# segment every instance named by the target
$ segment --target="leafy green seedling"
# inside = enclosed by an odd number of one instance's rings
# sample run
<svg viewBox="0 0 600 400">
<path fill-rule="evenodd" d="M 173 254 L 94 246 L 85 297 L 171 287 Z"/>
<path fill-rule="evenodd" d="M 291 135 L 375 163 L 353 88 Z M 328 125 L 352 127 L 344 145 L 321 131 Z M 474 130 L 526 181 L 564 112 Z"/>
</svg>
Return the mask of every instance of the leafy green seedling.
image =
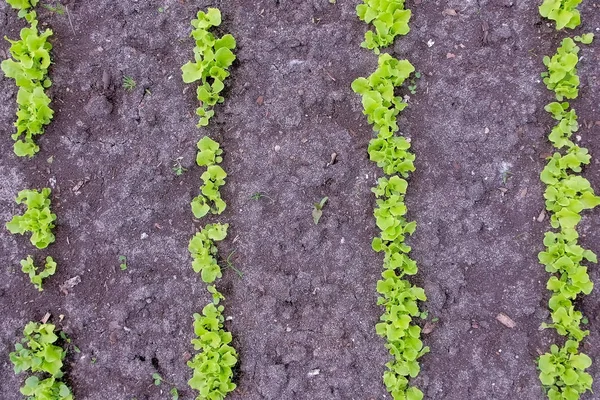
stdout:
<svg viewBox="0 0 600 400">
<path fill-rule="evenodd" d="M 51 63 L 50 53 L 52 46 L 47 39 L 54 33 L 48 28 L 42 34 L 38 29 L 37 13 L 29 9 L 37 4 L 37 0 L 7 0 L 11 6 L 19 10 L 19 17 L 24 17 L 31 26 L 23 28 L 20 33 L 20 40 L 14 41 L 6 38 L 11 44 L 10 50 L 11 58 L 2 61 L 0 66 L 6 77 L 14 79 L 18 88 L 17 99 L 17 119 L 15 123 L 16 131 L 11 137 L 15 141 L 14 152 L 19 157 L 32 157 L 40 150 L 33 138 L 44 133 L 44 126 L 49 124 L 53 117 L 53 111 L 49 106 L 51 101 L 44 91 L 52 85 L 48 76 L 48 69 Z"/>
<path fill-rule="evenodd" d="M 28 322 L 23 331 L 24 337 L 19 343 L 15 344 L 15 351 L 10 353 L 9 357 L 13 365 L 16 374 L 29 371 L 43 375 L 43 379 L 35 375 L 28 377 L 20 391 L 31 400 L 74 400 L 71 391 L 67 385 L 61 381 L 63 374 L 62 369 L 66 351 L 56 344 L 58 337 L 55 332 L 55 326 L 51 324 L 42 324 L 35 322 Z"/>
<path fill-rule="evenodd" d="M 123 78 L 122 85 L 125 90 L 131 91 L 135 89 L 137 85 L 136 81 L 132 77 L 128 76 L 124 76 Z"/>
<path fill-rule="evenodd" d="M 203 281 L 209 284 L 213 283 L 216 279 L 221 277 L 222 273 L 217 261 L 216 256 L 218 252 L 214 242 L 224 240 L 227 234 L 228 224 L 223 224 L 218 223 L 214 224 L 207 224 L 201 231 L 196 233 L 189 242 L 188 249 L 192 257 L 192 267 L 196 273 L 200 273 Z"/>
<path fill-rule="evenodd" d="M 171 396 L 171 400 L 179 400 L 179 396 L 178 389 L 175 387 L 173 387 L 170 391 Z"/>
<path fill-rule="evenodd" d="M 120 269 L 123 271 L 127 270 L 128 267 L 127 262 L 127 257 L 123 255 L 119 255 L 118 259 L 120 264 Z"/>
<path fill-rule="evenodd" d="M 187 384 L 193 389 L 199 391 L 199 398 L 221 400 L 230 392 L 236 388 L 236 384 L 232 382 L 233 374 L 233 368 L 237 362 L 238 358 L 237 352 L 230 344 L 232 340 L 231 334 L 223 329 L 224 318 L 222 314 L 224 307 L 209 303 L 202 311 L 202 315 L 194 313 L 194 331 L 197 337 L 191 341 L 195 350 L 200 351 L 187 364 L 193 371 L 193 375 Z"/>
<path fill-rule="evenodd" d="M 592 362 L 589 356 L 578 352 L 578 342 L 573 340 L 568 340 L 562 348 L 552 344 L 550 353 L 546 353 L 539 358 L 538 367 L 540 371 L 539 378 L 547 392 L 549 400 L 560 399 L 579 399 L 580 395 L 592 389 L 592 376 L 584 370 L 590 367 Z"/>
<path fill-rule="evenodd" d="M 542 16 L 556 22 L 556 31 L 565 28 L 573 29 L 580 25 L 581 22 L 580 13 L 577 7 L 581 2 L 583 0 L 544 0 L 542 5 L 539 6 L 539 11 Z"/>
<path fill-rule="evenodd" d="M 312 212 L 313 220 L 316 226 L 318 224 L 322 216 L 323 211 L 322 213 L 323 208 L 327 202 L 328 201 L 328 197 L 323 197 L 318 203 L 314 203 L 313 211 Z"/>
<path fill-rule="evenodd" d="M 30 242 L 39 249 L 45 248 L 56 240 L 52 230 L 55 225 L 56 215 L 52 213 L 50 208 L 51 202 L 49 198 L 51 193 L 50 188 L 45 188 L 40 191 L 34 190 L 23 190 L 19 192 L 16 198 L 17 204 L 25 204 L 27 208 L 24 214 L 15 216 L 6 224 L 6 228 L 13 234 L 23 234 L 30 231 L 31 235 Z"/>
<path fill-rule="evenodd" d="M 593 41 L 594 37 L 594 33 L 586 33 L 580 36 L 576 36 L 575 35 L 574 40 L 583 44 L 591 44 Z"/>
<path fill-rule="evenodd" d="M 20 11 L 26 11 L 31 8 L 35 7 L 38 4 L 39 0 L 6 0 L 6 1 L 11 7 Z M 23 17 L 20 14 L 19 17 Z"/>
<path fill-rule="evenodd" d="M 162 377 L 157 373 L 153 373 L 152 376 L 152 377 L 154 381 L 154 385 L 159 386 L 160 386 L 163 381 Z"/>
<path fill-rule="evenodd" d="M 580 80 L 577 74 L 578 53 L 580 49 L 571 38 L 564 38 L 555 55 L 551 57 L 545 56 L 543 60 L 544 64 L 547 68 L 547 72 L 541 74 L 542 78 L 548 89 L 555 91 L 557 101 L 563 101 L 563 98 L 572 99 L 577 98 Z"/>
<path fill-rule="evenodd" d="M 200 118 L 197 127 L 207 126 L 214 114 L 213 108 L 216 104 L 224 102 L 224 98 L 221 94 L 224 89 L 224 81 L 230 74 L 228 70 L 236 58 L 232 50 L 236 49 L 236 41 L 232 35 L 227 34 L 218 39 L 208 30 L 220 25 L 222 19 L 220 10 L 215 8 L 208 8 L 207 12 L 199 11 L 196 18 L 191 23 L 194 29 L 190 35 L 195 39 L 194 60 L 182 65 L 182 78 L 185 83 L 200 82 L 197 91 L 197 98 L 200 102 L 200 107 L 197 108 L 196 113 Z"/>
<path fill-rule="evenodd" d="M 219 143 L 206 136 L 197 143 L 198 151 L 196 161 L 199 166 L 206 166 L 207 170 L 202 175 L 203 184 L 201 187 L 201 193 L 192 200 L 191 204 L 192 212 L 196 218 L 201 218 L 209 212 L 213 214 L 220 214 L 226 209 L 226 203 L 222 200 L 219 189 L 225 184 L 226 172 L 218 165 L 222 160 L 222 150 Z"/>
<path fill-rule="evenodd" d="M 43 291 L 42 285 L 42 281 L 55 273 L 57 264 L 54 261 L 52 257 L 48 256 L 46 259 L 44 269 L 38 273 L 37 267 L 35 267 L 34 262 L 31 256 L 27 256 L 26 260 L 21 260 L 20 263 L 22 267 L 22 271 L 28 275 L 32 284 L 40 291 Z"/>
<path fill-rule="evenodd" d="M 411 11 L 404 8 L 405 4 L 405 0 L 363 0 L 362 4 L 357 5 L 356 9 L 358 17 L 367 24 L 372 23 L 374 27 L 374 31 L 368 30 L 365 35 L 365 39 L 361 46 L 365 48 L 372 49 L 376 54 L 380 54 L 380 48 L 389 46 L 393 43 L 396 36 L 401 35 L 405 35 L 410 31 L 409 22 L 411 15 Z"/>
</svg>

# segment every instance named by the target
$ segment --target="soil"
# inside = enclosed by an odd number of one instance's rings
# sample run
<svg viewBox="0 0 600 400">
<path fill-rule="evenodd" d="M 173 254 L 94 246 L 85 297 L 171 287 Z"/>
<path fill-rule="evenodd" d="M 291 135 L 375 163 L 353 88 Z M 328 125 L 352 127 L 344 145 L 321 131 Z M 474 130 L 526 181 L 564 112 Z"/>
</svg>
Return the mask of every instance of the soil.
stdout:
<svg viewBox="0 0 600 400">
<path fill-rule="evenodd" d="M 377 56 L 359 47 L 366 27 L 355 15 L 356 1 L 299 0 L 166 1 L 69 1 L 64 16 L 40 7 L 38 18 L 54 30 L 51 94 L 56 117 L 40 140 L 41 152 L 32 160 L 19 159 L 11 153 L 16 89 L 12 80 L 0 78 L 0 221 L 7 221 L 20 210 L 13 201 L 19 189 L 53 187 L 53 209 L 58 216 L 57 242 L 44 251 L 34 251 L 28 239 L 0 229 L 0 376 L 0 391 L 4 400 L 21 399 L 18 389 L 25 377 L 14 375 L 7 356 L 27 321 L 41 319 L 47 311 L 81 351 L 67 355 L 68 379 L 78 400 L 166 399 L 173 383 L 184 400 L 194 398 L 186 383 L 192 373 L 185 362 L 192 352 L 192 315 L 210 301 L 204 285 L 190 267 L 187 241 L 204 222 L 194 221 L 188 204 L 198 191 L 202 169 L 194 165 L 195 142 L 206 133 L 223 144 L 228 181 L 222 192 L 229 206 L 224 214 L 208 221 L 230 222 L 230 233 L 219 249 L 244 275 L 227 268 L 218 286 L 225 296 L 227 323 L 240 357 L 231 400 L 286 399 L 389 399 L 381 380 L 388 354 L 373 328 L 380 315 L 375 288 L 383 260 L 369 246 L 377 232 L 372 216 L 374 200 L 370 190 L 380 172 L 367 158 L 366 147 L 372 134 L 350 82 L 375 70 Z M 537 377 L 535 358 L 558 338 L 551 332 L 537 329 L 548 318 L 545 269 L 536 261 L 549 220 L 536 221 L 543 207 L 543 186 L 538 178 L 551 147 L 546 138 L 553 122 L 543 108 L 553 97 L 540 81 L 543 55 L 552 54 L 566 33 L 554 31 L 538 14 L 535 2 L 519 0 L 411 1 L 406 4 L 413 10 L 410 35 L 397 39 L 391 53 L 410 60 L 422 74 L 398 125 L 411 140 L 417 159 L 407 198 L 410 215 L 419 225 L 410 243 L 421 270 L 414 280 L 427 289 L 429 320 L 440 319 L 423 339 L 432 351 L 421 359 L 422 373 L 414 381 L 430 400 L 545 399 Z M 189 20 L 208 5 L 220 7 L 224 16 L 221 33 L 230 32 L 238 39 L 237 59 L 227 84 L 226 99 L 208 128 L 196 129 L 194 88 L 181 82 L 179 67 L 192 57 Z M 600 68 L 600 40 L 582 48 L 580 98 L 573 102 L 582 123 L 579 135 L 594 157 L 584 174 L 600 192 Z M 594 390 L 581 398 L 600 400 L 600 293 L 597 289 L 578 304 L 590 321 L 584 350 L 596 361 L 589 371 L 596 379 Z M 29 254 L 54 257 L 59 267 L 40 295 L 21 273 L 17 262 Z M 600 254 L 600 208 L 586 212 L 580 226 L 583 245 Z M 577 33 L 600 30 L 600 2 L 589 0 L 581 5 L 583 23 Z M 1 34 L 15 38 L 23 24 L 4 2 L 0 2 Z M 312 205 L 327 195 L 329 199 L 318 226 L 311 219 Z M 58 286 L 76 276 L 82 281 L 65 294 Z M 131 92 L 121 88 L 124 75 L 134 78 L 138 85 Z M 511 330 L 495 319 L 502 312 L 517 323 Z M 187 172 L 177 177 L 171 167 L 179 156 Z M 150 376 L 157 371 L 168 382 L 155 387 Z M 119 255 L 127 256 L 127 271 L 119 269 Z M 598 284 L 600 272 L 593 266 L 589 275 Z M 253 201 L 256 191 L 269 196 Z M 8 42 L 0 45 L 6 59 Z"/>
</svg>

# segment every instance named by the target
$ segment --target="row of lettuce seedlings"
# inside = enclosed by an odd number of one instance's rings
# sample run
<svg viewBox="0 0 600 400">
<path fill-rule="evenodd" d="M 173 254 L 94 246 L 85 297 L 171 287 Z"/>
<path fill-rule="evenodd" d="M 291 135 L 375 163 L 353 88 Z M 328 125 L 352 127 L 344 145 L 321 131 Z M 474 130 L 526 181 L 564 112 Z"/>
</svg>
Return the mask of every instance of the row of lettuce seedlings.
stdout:
<svg viewBox="0 0 600 400">
<path fill-rule="evenodd" d="M 37 14 L 34 8 L 39 0 L 6 0 L 9 5 L 18 12 L 18 17 L 24 19 L 28 26 L 20 30 L 20 38 L 16 40 L 7 39 L 10 43 L 10 58 L 1 62 L 1 68 L 5 76 L 14 80 L 18 88 L 17 96 L 16 131 L 12 136 L 14 142 L 14 153 L 19 157 L 32 158 L 40 150 L 34 138 L 44 133 L 45 126 L 51 122 L 54 113 L 50 106 L 51 101 L 46 91 L 52 84 L 48 76 L 48 70 L 51 63 L 50 52 L 53 46 L 47 41 L 53 34 L 51 29 L 39 30 Z M 70 388 L 64 381 L 63 361 L 68 351 L 60 345 L 71 342 L 65 333 L 57 330 L 55 325 L 47 322 L 47 316 L 40 322 L 30 321 L 23 330 L 23 337 L 15 346 L 15 350 L 8 355 L 17 374 L 24 372 L 29 374 L 20 390 L 22 394 L 33 400 L 72 400 L 73 396 Z M 15 200 L 26 207 L 22 215 L 16 215 L 5 225 L 12 234 L 30 234 L 30 243 L 38 249 L 45 249 L 56 240 L 52 231 L 55 226 L 56 216 L 51 210 L 51 188 L 37 189 L 26 189 L 19 192 Z M 28 276 L 33 286 L 39 291 L 43 291 L 43 281 L 56 272 L 57 264 L 51 256 L 47 256 L 43 267 L 36 267 L 33 255 L 29 255 L 20 262 L 22 271 Z"/>
<path fill-rule="evenodd" d="M 365 0 L 356 7 L 358 17 L 375 28 L 366 32 L 364 41 L 361 45 L 378 55 L 378 67 L 370 76 L 357 78 L 352 84 L 353 91 L 362 96 L 363 112 L 376 134 L 368 146 L 369 158 L 381 168 L 383 175 L 372 190 L 377 200 L 374 212 L 375 221 L 380 233 L 372 242 L 373 251 L 384 253 L 382 278 L 377 282 L 378 304 L 385 310 L 375 328 L 378 335 L 386 339 L 385 345 L 392 359 L 387 364 L 382 380 L 394 400 L 420 400 L 424 397 L 421 390 L 410 384 L 410 379 L 416 377 L 420 371 L 419 358 L 430 350 L 421 342 L 421 328 L 414 321 L 421 315 L 418 302 L 427 300 L 424 290 L 406 279 L 418 273 L 417 263 L 410 257 L 411 249 L 404 240 L 416 230 L 416 222 L 407 219 L 407 209 L 404 199 L 408 186 L 407 178 L 415 169 L 414 162 L 415 156 L 410 150 L 410 139 L 403 136 L 397 123 L 397 115 L 408 106 L 407 99 L 394 93 L 416 70 L 408 60 L 399 60 L 386 53 L 381 53 L 381 49 L 392 45 L 396 36 L 408 34 L 411 11 L 405 8 L 404 0 Z"/>
<path fill-rule="evenodd" d="M 577 69 L 580 48 L 577 43 L 590 44 L 595 36 L 591 32 L 580 36 L 564 38 L 554 55 L 544 57 L 543 62 L 548 70 L 542 74 L 544 85 L 554 93 L 555 101 L 546 105 L 545 109 L 557 123 L 552 129 L 548 137 L 555 150 L 541 174 L 540 179 L 546 186 L 544 194 L 546 210 L 550 215 L 551 231 L 546 232 L 543 241 L 545 248 L 538 256 L 540 262 L 551 275 L 547 283 L 547 289 L 551 291 L 549 303 L 551 323 L 543 323 L 542 328 L 553 328 L 562 338 L 558 344 L 552 344 L 548 352 L 538 358 L 539 378 L 548 398 L 552 400 L 577 400 L 585 393 L 592 390 L 592 376 L 586 371 L 592 364 L 591 358 L 580 350 L 582 342 L 589 333 L 582 325 L 588 319 L 575 307 L 581 295 L 589 295 L 593 288 L 585 263 L 597 263 L 596 254 L 578 244 L 579 233 L 577 227 L 581 220 L 581 212 L 600 205 L 600 197 L 595 195 L 589 181 L 580 175 L 582 167 L 590 163 L 591 157 L 586 148 L 579 146 L 572 138 L 579 128 L 577 114 L 568 101 L 578 98 L 580 81 Z M 556 22 L 556 30 L 577 28 L 582 20 L 577 6 L 581 0 L 545 0 L 539 8 L 540 15 Z"/>
</svg>

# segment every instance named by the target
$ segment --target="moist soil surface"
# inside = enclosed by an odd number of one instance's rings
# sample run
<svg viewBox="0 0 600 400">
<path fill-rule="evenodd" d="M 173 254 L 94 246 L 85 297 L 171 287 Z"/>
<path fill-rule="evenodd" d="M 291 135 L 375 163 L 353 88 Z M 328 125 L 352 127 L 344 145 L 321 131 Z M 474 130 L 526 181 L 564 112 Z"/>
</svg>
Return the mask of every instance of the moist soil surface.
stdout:
<svg viewBox="0 0 600 400">
<path fill-rule="evenodd" d="M 66 361 L 68 381 L 78 400 L 167 399 L 170 388 L 176 385 L 183 400 L 195 398 L 186 383 L 192 374 L 185 361 L 193 354 L 192 316 L 210 302 L 205 286 L 191 268 L 187 247 L 190 237 L 206 222 L 229 222 L 229 236 L 218 248 L 244 276 L 227 267 L 217 285 L 226 298 L 227 327 L 241 356 L 230 400 L 286 399 L 391 399 L 380 380 L 389 356 L 373 327 L 381 314 L 375 287 L 382 268 L 382 256 L 371 251 L 370 242 L 377 233 L 372 214 L 375 199 L 370 190 L 381 171 L 368 159 L 366 148 L 373 133 L 349 84 L 358 76 L 368 76 L 376 68 L 377 56 L 359 47 L 367 26 L 355 16 L 356 1 L 299 0 L 157 1 L 72 0 L 63 15 L 38 7 L 40 22 L 54 30 L 51 96 L 56 117 L 39 141 L 41 151 L 31 160 L 19 159 L 11 152 L 16 90 L 13 80 L 0 78 L 0 220 L 3 224 L 20 211 L 13 199 L 21 189 L 52 187 L 52 209 L 57 215 L 56 244 L 36 252 L 27 238 L 0 228 L 0 398 L 17 400 L 24 375 L 14 376 L 8 356 L 28 320 L 39 320 L 46 314 L 73 339 Z M 423 336 L 431 351 L 421 359 L 422 373 L 414 381 L 430 400 L 545 399 L 536 371 L 536 357 L 559 339 L 551 330 L 539 331 L 540 324 L 548 319 L 546 273 L 537 260 L 549 219 L 537 220 L 544 206 L 539 175 L 552 148 L 545 137 L 554 123 L 543 108 L 553 97 L 540 80 L 543 55 L 553 54 L 566 32 L 557 32 L 538 15 L 537 2 L 519 0 L 413 1 L 406 3 L 412 9 L 411 32 L 388 49 L 396 58 L 408 58 L 422 74 L 414 94 L 403 88 L 410 105 L 399 117 L 401 132 L 410 138 L 417 158 L 406 199 L 410 217 L 418 222 L 418 230 L 409 241 L 421 271 L 411 280 L 425 288 L 431 332 Z M 189 21 L 206 6 L 219 6 L 225 18 L 217 33 L 231 32 L 238 40 L 237 59 L 226 82 L 226 99 L 207 128 L 195 128 L 195 86 L 183 84 L 179 67 L 193 57 Z M 589 148 L 594 160 L 583 174 L 600 191 L 599 39 L 590 46 L 582 46 L 580 98 L 573 102 L 582 124 L 577 141 Z M 196 142 L 205 134 L 217 139 L 225 150 L 224 167 L 230 176 L 221 193 L 229 206 L 223 214 L 195 222 L 188 203 L 199 191 L 203 169 L 195 165 Z M 593 393 L 581 399 L 600 399 L 600 289 L 577 304 L 588 318 L 590 334 L 583 348 L 596 361 L 589 371 L 596 379 Z M 59 265 L 39 294 L 20 270 L 19 261 L 29 253 L 39 259 L 51 254 Z M 584 246 L 600 254 L 600 208 L 585 213 L 579 228 Z M 1 33 L 15 39 L 24 24 L 6 4 L 0 3 Z M 600 2 L 583 1 L 581 34 L 600 28 Z M 310 217 L 314 202 L 329 197 L 318 226 Z M 495 319 L 502 312 L 517 323 L 512 330 Z M 138 83 L 132 91 L 121 87 L 125 75 Z M 186 171 L 178 177 L 171 168 L 178 158 Z M 64 291 L 59 286 L 73 277 L 81 283 Z M 167 382 L 155 387 L 151 374 L 159 373 Z M 594 266 L 589 275 L 598 284 L 600 273 Z M 120 270 L 120 255 L 127 257 L 127 270 Z M 6 41 L 0 49 L 6 59 L 9 45 Z"/>
</svg>

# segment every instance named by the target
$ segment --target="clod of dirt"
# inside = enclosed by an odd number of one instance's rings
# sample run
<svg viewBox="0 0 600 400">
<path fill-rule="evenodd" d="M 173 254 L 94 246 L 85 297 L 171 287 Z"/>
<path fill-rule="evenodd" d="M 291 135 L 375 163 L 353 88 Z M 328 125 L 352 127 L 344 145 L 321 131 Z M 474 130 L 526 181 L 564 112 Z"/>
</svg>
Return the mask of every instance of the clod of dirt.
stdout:
<svg viewBox="0 0 600 400">
<path fill-rule="evenodd" d="M 112 103 L 103 95 L 98 95 L 92 97 L 88 102 L 84 109 L 87 114 L 92 117 L 104 117 L 109 116 L 113 109 Z"/>
<path fill-rule="evenodd" d="M 68 294 L 68 290 L 71 289 L 80 283 L 81 283 L 81 279 L 79 275 L 69 279 L 59 286 L 60 291 L 64 293 L 66 295 Z"/>
<path fill-rule="evenodd" d="M 434 332 L 433 331 L 437 325 L 438 324 L 428 321 L 427 321 L 424 326 L 422 332 L 424 334 L 428 334 L 432 332 Z"/>
<path fill-rule="evenodd" d="M 499 313 L 496 317 L 497 320 L 505 326 L 512 329 L 516 327 L 516 323 L 509 317 L 505 314 L 503 313 Z"/>
</svg>

